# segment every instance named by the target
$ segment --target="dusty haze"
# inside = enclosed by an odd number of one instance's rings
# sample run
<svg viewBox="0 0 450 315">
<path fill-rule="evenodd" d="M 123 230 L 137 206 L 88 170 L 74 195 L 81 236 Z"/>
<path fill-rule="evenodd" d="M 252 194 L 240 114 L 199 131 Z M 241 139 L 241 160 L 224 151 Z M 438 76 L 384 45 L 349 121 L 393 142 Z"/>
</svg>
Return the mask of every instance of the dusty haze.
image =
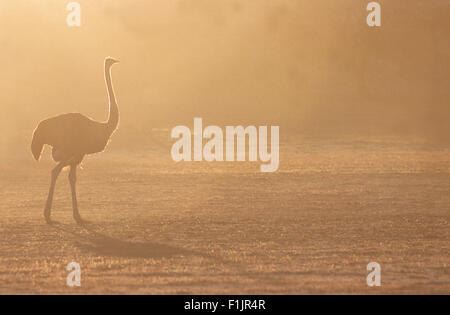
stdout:
<svg viewBox="0 0 450 315">
<path fill-rule="evenodd" d="M 22 130 L 27 131 L 41 119 L 54 114 L 72 111 L 81 112 L 99 120 L 106 119 L 106 96 L 102 70 L 104 57 L 110 55 L 122 60 L 113 78 L 121 107 L 123 130 L 150 130 L 154 127 L 171 127 L 179 123 L 192 124 L 192 116 L 202 117 L 211 124 L 274 124 L 311 133 L 393 134 L 423 136 L 433 140 L 448 140 L 450 44 L 448 37 L 450 26 L 448 1 L 382 1 L 382 28 L 370 29 L 366 24 L 365 1 L 350 0 L 344 1 L 193 1 L 79 1 L 82 7 L 82 28 L 66 27 L 65 1 L 6 1 L 0 3 L 0 35 L 1 51 L 0 102 L 3 112 L 0 121 L 3 143 Z"/>
<path fill-rule="evenodd" d="M 222 294 L 375 293 L 450 293 L 449 247 L 450 197 L 450 0 L 381 0 L 382 28 L 369 28 L 366 23 L 368 0 L 151 0 L 81 0 L 81 28 L 66 26 L 66 0 L 0 0 L 0 243 L 0 294 L 11 293 L 198 293 Z M 53 164 L 47 148 L 40 163 L 33 160 L 30 150 L 31 133 L 40 120 L 62 113 L 79 112 L 99 121 L 106 120 L 108 108 L 102 61 L 109 55 L 122 61 L 111 70 L 121 116 L 120 125 L 105 152 L 85 158 L 77 183 L 80 213 L 89 223 L 81 227 L 72 220 L 71 196 L 65 171 L 57 181 L 52 215 L 54 225 L 46 225 L 43 212 Z M 192 127 L 194 117 L 202 117 L 204 125 L 280 125 L 280 169 L 267 175 L 259 172 L 259 163 L 175 163 L 170 156 L 170 129 L 181 124 Z M 82 288 L 66 287 L 66 265 L 74 260 L 82 266 Z M 366 285 L 367 264 L 374 260 L 382 265 L 382 287 L 372 288 Z"/>
</svg>

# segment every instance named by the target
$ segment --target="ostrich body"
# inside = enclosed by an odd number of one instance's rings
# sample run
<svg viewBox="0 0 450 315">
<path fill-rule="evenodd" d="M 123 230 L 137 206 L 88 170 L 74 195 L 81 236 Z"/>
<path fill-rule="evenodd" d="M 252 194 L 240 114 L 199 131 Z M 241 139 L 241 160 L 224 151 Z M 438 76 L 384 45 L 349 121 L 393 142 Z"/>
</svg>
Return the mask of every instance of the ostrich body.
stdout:
<svg viewBox="0 0 450 315">
<path fill-rule="evenodd" d="M 52 147 L 52 156 L 54 161 L 58 163 L 51 173 L 51 181 L 47 201 L 45 206 L 44 215 L 47 222 L 51 224 L 50 215 L 54 191 L 57 178 L 63 168 L 70 166 L 69 179 L 72 195 L 73 215 L 75 220 L 79 223 L 83 222 L 78 211 L 76 192 L 76 173 L 77 167 L 82 161 L 85 155 L 101 152 L 104 150 L 112 134 L 117 128 L 119 120 L 119 112 L 111 80 L 111 75 L 110 71 L 112 66 L 117 61 L 109 57 L 105 59 L 105 79 L 109 101 L 109 116 L 107 122 L 97 122 L 79 113 L 69 113 L 46 119 L 40 122 L 34 131 L 31 146 L 31 150 L 35 159 L 39 161 L 44 145 L 48 145 Z"/>
</svg>

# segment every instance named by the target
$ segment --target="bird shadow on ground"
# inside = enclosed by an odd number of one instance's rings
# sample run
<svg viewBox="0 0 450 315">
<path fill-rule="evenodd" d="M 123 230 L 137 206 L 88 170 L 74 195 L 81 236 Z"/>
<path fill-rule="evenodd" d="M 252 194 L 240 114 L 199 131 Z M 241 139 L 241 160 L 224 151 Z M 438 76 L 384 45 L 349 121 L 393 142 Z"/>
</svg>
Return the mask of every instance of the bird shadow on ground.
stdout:
<svg viewBox="0 0 450 315">
<path fill-rule="evenodd" d="M 206 255 L 189 250 L 170 245 L 162 244 L 154 242 L 137 242 L 122 240 L 97 232 L 93 224 L 84 224 L 81 226 L 76 226 L 68 225 L 57 222 L 53 222 L 52 226 L 57 230 L 71 234 L 75 237 L 75 245 L 82 250 L 92 252 L 98 255 L 105 256 L 136 258 L 165 258 L 175 256 L 180 256 L 193 255 L 207 257 Z"/>
</svg>

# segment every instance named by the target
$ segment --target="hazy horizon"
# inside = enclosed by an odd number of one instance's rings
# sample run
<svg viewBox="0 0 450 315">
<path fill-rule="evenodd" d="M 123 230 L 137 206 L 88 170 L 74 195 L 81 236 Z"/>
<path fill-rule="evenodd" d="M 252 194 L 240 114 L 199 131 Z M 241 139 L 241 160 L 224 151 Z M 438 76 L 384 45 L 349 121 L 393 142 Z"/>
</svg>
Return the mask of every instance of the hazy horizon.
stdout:
<svg viewBox="0 0 450 315">
<path fill-rule="evenodd" d="M 0 0 L 0 240 L 0 294 L 9 294 L 373 294 L 450 294 L 449 244 L 450 200 L 450 0 L 381 0 L 381 27 L 369 27 L 366 22 L 368 0 L 257 0 L 78 0 L 81 6 L 81 27 L 67 27 L 66 0 Z M 94 123 L 81 115 L 65 115 L 45 121 L 33 132 L 40 121 L 63 113 L 78 112 L 102 122 L 108 118 L 108 102 L 103 67 L 111 70 L 118 107 L 112 100 L 109 124 Z M 223 126 L 255 126 L 245 143 L 237 136 Z M 200 120 L 204 127 L 214 125 L 215 139 L 201 141 Z M 180 139 L 171 139 L 171 130 L 180 124 L 189 128 L 178 128 Z M 74 284 L 71 266 L 78 266 L 80 281 Z M 262 125 L 273 126 L 267 139 Z M 107 75 L 108 88 L 112 99 L 111 78 Z M 193 131 L 194 117 L 201 118 Z"/>
<path fill-rule="evenodd" d="M 202 117 L 207 124 L 279 125 L 286 130 L 296 130 L 310 134 L 329 135 L 341 133 L 411 135 L 447 142 L 449 138 L 450 92 L 449 86 L 450 44 L 448 37 L 450 22 L 447 18 L 450 4 L 445 1 L 415 1 L 414 5 L 406 1 L 382 1 L 382 27 L 377 29 L 367 28 L 365 2 L 355 1 L 338 2 L 334 1 L 261 1 L 254 3 L 235 1 L 131 1 L 79 1 L 82 7 L 82 26 L 70 28 L 66 25 L 65 1 L 9 1 L 0 3 L 0 37 L 1 49 L 0 104 L 4 112 L 0 120 L 3 141 L 18 132 L 31 131 L 40 120 L 63 112 L 80 112 L 100 121 L 107 117 L 107 103 L 103 75 L 103 60 L 108 54 L 122 61 L 113 71 L 113 80 L 119 102 L 122 132 L 174 126 L 178 124 L 192 124 L 193 117 Z"/>
</svg>

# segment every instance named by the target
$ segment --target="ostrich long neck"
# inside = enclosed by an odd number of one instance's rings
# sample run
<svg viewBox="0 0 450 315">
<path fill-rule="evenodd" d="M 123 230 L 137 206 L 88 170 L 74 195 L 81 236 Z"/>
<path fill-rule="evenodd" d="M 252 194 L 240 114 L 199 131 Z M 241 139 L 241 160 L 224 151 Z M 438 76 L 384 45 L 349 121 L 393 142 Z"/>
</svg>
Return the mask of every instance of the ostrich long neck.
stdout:
<svg viewBox="0 0 450 315">
<path fill-rule="evenodd" d="M 119 113 L 114 91 L 111 80 L 111 74 L 110 69 L 111 69 L 110 65 L 109 67 L 105 65 L 105 78 L 107 89 L 109 101 L 109 115 L 107 123 L 106 122 L 108 129 L 112 132 L 116 129 L 119 121 Z"/>
</svg>

